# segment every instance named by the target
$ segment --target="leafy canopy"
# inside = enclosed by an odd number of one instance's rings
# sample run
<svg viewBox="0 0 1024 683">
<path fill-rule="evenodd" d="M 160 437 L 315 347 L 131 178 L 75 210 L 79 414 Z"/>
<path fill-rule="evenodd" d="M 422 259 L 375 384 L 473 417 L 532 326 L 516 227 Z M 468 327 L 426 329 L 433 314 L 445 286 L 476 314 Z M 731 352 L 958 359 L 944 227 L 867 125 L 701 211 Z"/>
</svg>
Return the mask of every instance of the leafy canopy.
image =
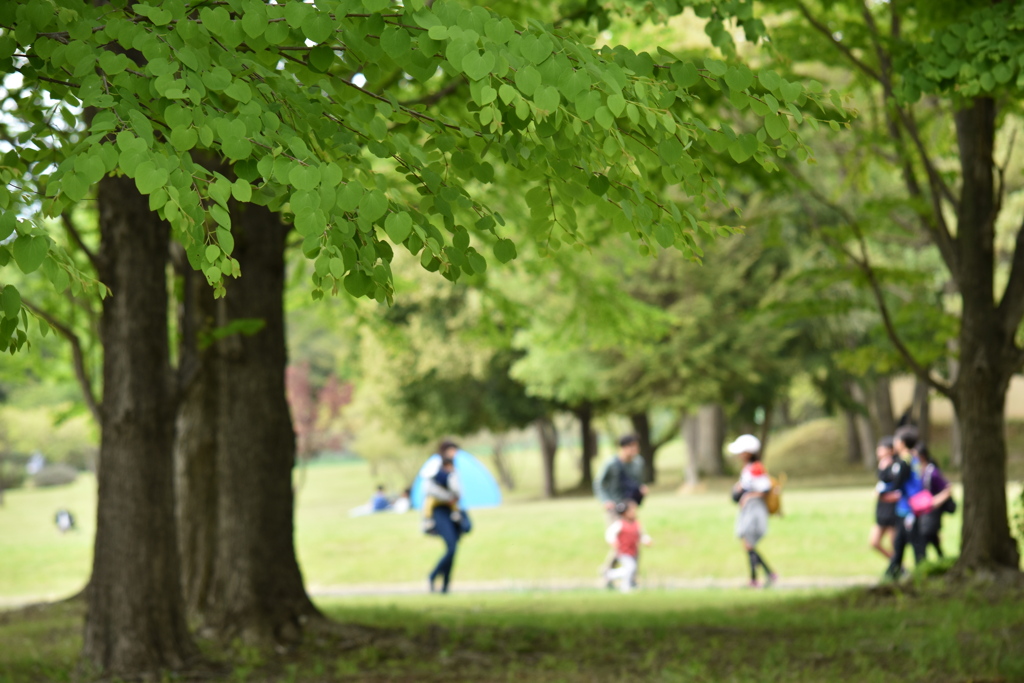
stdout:
<svg viewBox="0 0 1024 683">
<path fill-rule="evenodd" d="M 708 201 L 725 200 L 718 174 L 723 163 L 752 161 L 773 170 L 776 156 L 808 155 L 790 121 L 805 121 L 802 110 L 819 101 L 819 88 L 708 57 L 697 61 L 609 46 L 592 47 L 595 37 L 532 21 L 522 24 L 478 6 L 468 8 L 454 2 L 362 0 L 187 2 L 183 0 L 103 4 L 71 0 L 19 0 L 0 3 L 0 66 L 19 126 L 8 130 L 9 147 L 0 170 L 0 268 L 12 261 L 26 274 L 40 268 L 57 290 L 90 285 L 47 233 L 44 217 L 55 217 L 86 198 L 106 174 L 125 174 L 172 228 L 191 261 L 221 293 L 223 276 L 239 276 L 228 208 L 231 201 L 260 203 L 291 217 L 306 256 L 314 262 L 313 297 L 342 289 L 383 302 L 393 299 L 391 263 L 396 247 L 415 253 L 423 267 L 452 279 L 484 271 L 491 256 L 505 263 L 518 252 L 502 215 L 489 207 L 488 195 L 498 183 L 525 198 L 533 221 L 559 229 L 562 242 L 582 242 L 574 212 L 587 206 L 646 249 L 674 246 L 691 255 L 697 231 L 711 232 L 700 216 Z M 754 111 L 756 124 L 742 129 L 695 115 L 693 89 L 699 83 L 727 93 L 734 107 Z M 0 344 L 20 348 L 28 321 L 13 291 L 4 289 Z M 466 92 L 458 111 L 431 109 L 446 92 Z M 732 3 L 732 13 L 745 16 L 748 3 Z M 677 3 L 660 3 L 658 11 L 679 11 Z M 668 186 L 680 201 L 665 200 Z"/>
</svg>

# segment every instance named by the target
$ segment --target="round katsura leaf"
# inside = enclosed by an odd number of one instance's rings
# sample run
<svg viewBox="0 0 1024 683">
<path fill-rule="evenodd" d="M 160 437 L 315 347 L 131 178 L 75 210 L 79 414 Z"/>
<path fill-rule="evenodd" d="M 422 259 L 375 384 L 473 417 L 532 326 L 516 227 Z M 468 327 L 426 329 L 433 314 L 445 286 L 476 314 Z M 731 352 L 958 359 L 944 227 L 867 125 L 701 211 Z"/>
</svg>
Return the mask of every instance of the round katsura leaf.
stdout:
<svg viewBox="0 0 1024 683">
<path fill-rule="evenodd" d="M 252 195 L 252 187 L 249 182 L 240 178 L 232 184 L 231 191 L 232 195 L 237 201 L 245 203 L 250 202 Z"/>
<path fill-rule="evenodd" d="M 204 254 L 207 262 L 213 263 L 219 258 L 222 253 L 221 249 L 216 245 L 211 244 L 206 247 Z"/>
<path fill-rule="evenodd" d="M 379 190 L 374 189 L 363 195 L 359 202 L 358 208 L 360 216 L 371 222 L 376 221 L 384 215 L 388 207 L 388 201 L 386 195 Z"/>
<path fill-rule="evenodd" d="M 500 239 L 494 244 L 493 251 L 495 256 L 501 263 L 506 263 L 516 258 L 517 252 L 515 245 L 510 239 Z"/>
<path fill-rule="evenodd" d="M 352 270 L 344 279 L 344 287 L 352 296 L 361 297 L 369 293 L 373 285 L 371 278 L 364 273 L 358 270 Z"/>
<path fill-rule="evenodd" d="M 729 68 L 725 75 L 725 80 L 729 87 L 733 90 L 741 91 L 746 89 L 752 85 L 754 81 L 754 77 L 750 69 L 740 66 L 734 66 Z"/>
<path fill-rule="evenodd" d="M 396 244 L 402 244 L 412 232 L 412 220 L 410 215 L 406 212 L 390 213 L 385 222 L 385 230 L 390 240 Z"/>
<path fill-rule="evenodd" d="M 755 136 L 749 134 L 745 134 L 738 137 L 729 143 L 728 150 L 731 157 L 738 163 L 745 161 L 751 157 L 758 149 L 758 142 Z"/>
<path fill-rule="evenodd" d="M 199 139 L 198 132 L 192 127 L 183 127 L 179 128 L 174 128 L 171 133 L 170 138 L 171 145 L 179 152 L 184 152 L 193 148 L 197 143 Z"/>
<path fill-rule="evenodd" d="M 772 113 L 765 116 L 765 131 L 774 139 L 779 140 L 789 132 L 788 123 L 786 117 L 775 113 Z"/>
<path fill-rule="evenodd" d="M 399 59 L 408 54 L 411 48 L 411 39 L 408 32 L 401 28 L 388 25 L 381 34 L 380 45 L 392 59 Z"/>
<path fill-rule="evenodd" d="M 696 84 L 700 79 L 700 75 L 695 65 L 689 62 L 684 63 L 678 63 L 673 65 L 670 70 L 672 77 L 676 84 L 683 88 L 689 88 Z"/>
<path fill-rule="evenodd" d="M 557 89 L 551 86 L 543 86 L 537 92 L 534 101 L 538 108 L 548 112 L 553 112 L 557 109 L 560 102 L 560 97 Z"/>
<path fill-rule="evenodd" d="M 519 91 L 528 96 L 532 96 L 541 84 L 542 78 L 540 73 L 534 66 L 528 65 L 519 70 L 516 74 L 514 79 Z"/>
<path fill-rule="evenodd" d="M 467 76 L 475 81 L 480 80 L 489 75 L 497 62 L 492 52 L 485 52 L 481 53 L 474 51 L 465 56 L 462 61 L 462 67 Z"/>
<path fill-rule="evenodd" d="M 608 97 L 606 105 L 613 115 L 616 117 L 620 116 L 624 111 L 626 104 L 624 97 L 620 93 L 615 93 Z"/>
<path fill-rule="evenodd" d="M 169 177 L 166 169 L 156 167 L 152 162 L 147 161 L 140 164 L 136 169 L 135 179 L 136 185 L 140 193 L 147 195 L 151 194 L 160 188 L 166 185 Z"/>
<path fill-rule="evenodd" d="M 288 176 L 290 184 L 294 187 L 299 190 L 307 191 L 315 189 L 320 183 L 320 173 L 318 168 L 313 166 L 305 166 L 297 165 L 292 168 Z"/>
<path fill-rule="evenodd" d="M 329 70 L 333 63 L 335 58 L 334 50 L 326 46 L 317 46 L 310 51 L 307 60 L 311 69 L 320 73 L 325 73 Z"/>
<path fill-rule="evenodd" d="M 49 240 L 40 236 L 21 235 L 13 243 L 12 249 L 15 261 L 24 274 L 29 274 L 38 269 L 45 259 L 49 249 Z"/>
</svg>

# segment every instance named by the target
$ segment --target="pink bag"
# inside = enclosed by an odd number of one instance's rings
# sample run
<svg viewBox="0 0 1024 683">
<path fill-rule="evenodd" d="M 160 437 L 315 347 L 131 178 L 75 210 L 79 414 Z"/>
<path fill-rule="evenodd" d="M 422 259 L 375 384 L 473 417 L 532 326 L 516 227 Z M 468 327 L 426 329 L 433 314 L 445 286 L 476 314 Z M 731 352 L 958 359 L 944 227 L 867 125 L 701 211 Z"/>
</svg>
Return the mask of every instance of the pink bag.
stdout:
<svg viewBox="0 0 1024 683">
<path fill-rule="evenodd" d="M 912 511 L 917 515 L 921 515 L 931 511 L 933 507 L 933 496 L 928 490 L 923 490 L 910 497 L 909 504 Z"/>
</svg>

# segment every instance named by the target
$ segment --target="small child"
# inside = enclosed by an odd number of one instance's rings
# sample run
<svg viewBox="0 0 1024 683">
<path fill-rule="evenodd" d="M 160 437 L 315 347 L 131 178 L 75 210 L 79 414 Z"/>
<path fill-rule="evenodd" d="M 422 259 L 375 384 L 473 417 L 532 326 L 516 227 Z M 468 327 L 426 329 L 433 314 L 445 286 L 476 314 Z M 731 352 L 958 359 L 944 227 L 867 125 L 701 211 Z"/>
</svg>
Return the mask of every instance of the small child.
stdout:
<svg viewBox="0 0 1024 683">
<path fill-rule="evenodd" d="M 637 503 L 631 500 L 617 503 L 615 509 L 619 519 L 606 529 L 605 540 L 615 549 L 618 566 L 605 572 L 605 578 L 610 583 L 619 579 L 619 590 L 624 593 L 630 592 L 635 584 L 635 579 L 638 568 L 638 558 L 639 544 L 650 545 L 652 541 L 644 532 L 637 519 Z"/>
<path fill-rule="evenodd" d="M 452 509 L 451 518 L 457 525 L 461 520 L 461 515 L 458 509 L 458 494 L 457 475 L 454 468 L 454 460 L 450 458 L 442 458 L 437 472 L 428 480 L 432 483 L 451 494 L 451 500 L 443 500 L 438 496 L 429 494 L 429 486 L 427 490 L 428 494 L 424 496 L 423 513 L 423 533 L 433 533 L 436 524 L 433 515 L 435 507 L 440 504 L 449 505 Z"/>
</svg>

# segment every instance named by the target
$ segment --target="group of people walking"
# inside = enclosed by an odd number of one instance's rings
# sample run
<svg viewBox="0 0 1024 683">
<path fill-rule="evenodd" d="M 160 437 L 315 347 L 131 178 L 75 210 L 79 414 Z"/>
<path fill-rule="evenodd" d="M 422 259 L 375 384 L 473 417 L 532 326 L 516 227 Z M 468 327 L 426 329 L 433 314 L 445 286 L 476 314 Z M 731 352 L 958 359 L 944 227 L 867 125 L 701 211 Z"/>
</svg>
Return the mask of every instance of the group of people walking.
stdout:
<svg viewBox="0 0 1024 683">
<path fill-rule="evenodd" d="M 950 485 L 935 462 L 929 450 L 912 425 L 898 428 L 893 436 L 882 437 L 876 449 L 878 471 L 876 521 L 870 532 L 869 544 L 890 561 L 884 577 L 897 581 L 904 574 L 903 559 L 908 545 L 912 548 L 916 563 L 922 562 L 926 557 L 928 546 L 934 547 L 939 557 L 943 557 L 941 542 L 942 515 L 955 512 L 956 506 Z"/>
<path fill-rule="evenodd" d="M 639 524 L 637 511 L 648 491 L 642 481 L 644 462 L 639 453 L 639 439 L 630 433 L 618 441 L 618 453 L 604 464 L 594 481 L 594 494 L 602 504 L 606 517 L 606 540 L 612 548 L 600 570 L 610 589 L 617 583 L 621 591 L 628 592 L 635 587 L 640 544 L 650 545 L 651 541 Z M 761 441 L 751 434 L 743 434 L 728 446 L 729 453 L 740 460 L 742 467 L 739 479 L 732 489 L 733 500 L 739 507 L 734 531 L 742 545 L 750 566 L 750 587 L 760 587 L 758 572 L 763 573 L 765 588 L 770 586 L 778 579 L 757 549 L 757 545 L 767 532 L 769 516 L 767 498 L 774 485 L 761 460 Z"/>
<path fill-rule="evenodd" d="M 880 440 L 876 449 L 878 471 L 876 523 L 871 532 L 869 544 L 890 561 L 884 576 L 898 580 L 903 574 L 903 559 L 907 545 L 911 546 L 917 563 L 923 562 L 929 545 L 942 557 L 941 536 L 942 515 L 956 510 L 950 486 L 914 427 L 907 426 Z M 617 453 L 603 464 L 594 480 L 594 493 L 603 508 L 609 552 L 600 570 L 608 587 L 628 592 L 635 588 L 641 546 L 652 542 L 640 523 L 638 510 L 649 491 L 643 481 L 644 464 L 637 436 L 629 434 L 619 438 Z M 763 464 L 761 440 L 746 433 L 728 445 L 727 450 L 741 465 L 740 475 L 731 492 L 738 509 L 734 530 L 749 564 L 750 587 L 771 587 L 778 578 L 756 546 L 768 532 L 774 483 Z M 436 467 L 424 473 L 424 531 L 437 535 L 445 542 L 445 552 L 428 576 L 430 591 L 448 592 L 457 547 L 461 537 L 471 529 L 467 513 L 460 509 L 461 487 L 454 464 L 458 446 L 449 440 L 441 444 Z"/>
</svg>

